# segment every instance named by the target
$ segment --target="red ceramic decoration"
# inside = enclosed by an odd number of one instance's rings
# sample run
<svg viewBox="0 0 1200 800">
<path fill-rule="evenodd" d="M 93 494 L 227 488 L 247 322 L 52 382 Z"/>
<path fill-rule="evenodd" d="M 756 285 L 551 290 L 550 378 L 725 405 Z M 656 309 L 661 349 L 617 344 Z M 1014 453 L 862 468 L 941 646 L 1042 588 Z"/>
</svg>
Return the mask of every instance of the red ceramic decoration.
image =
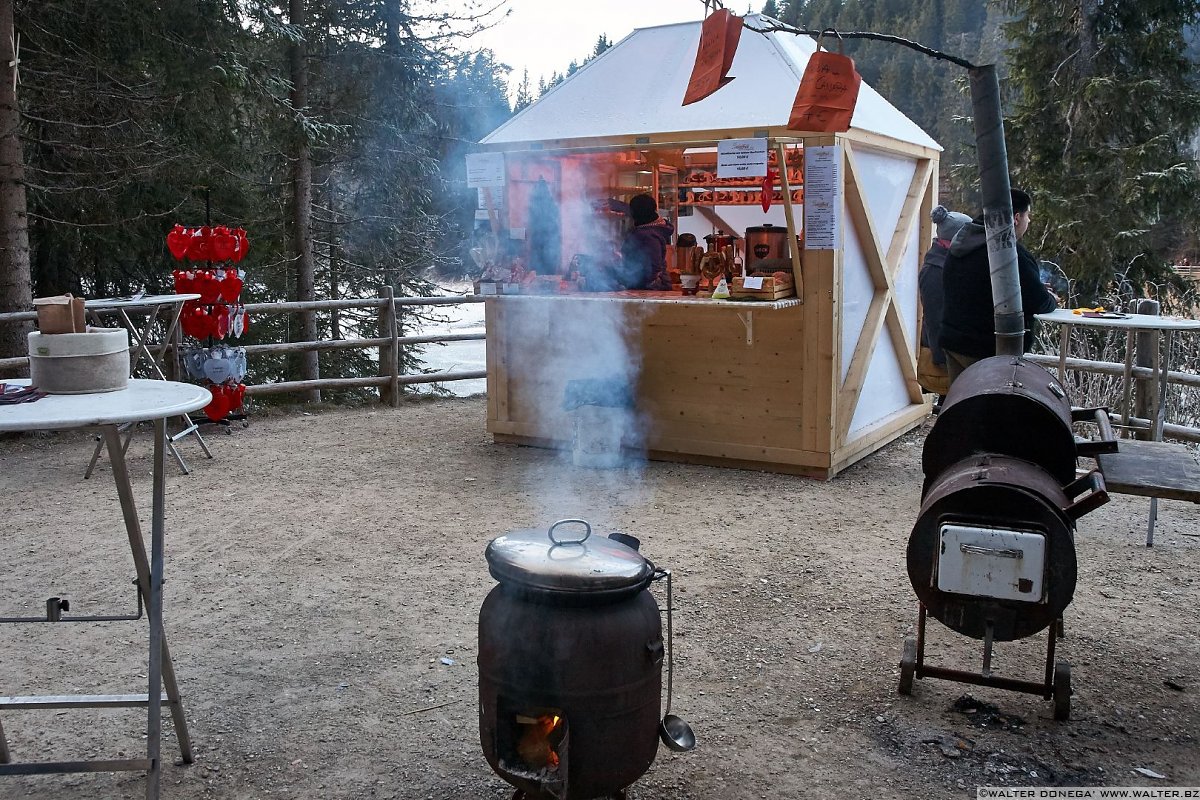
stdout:
<svg viewBox="0 0 1200 800">
<path fill-rule="evenodd" d="M 212 260 L 219 261 L 231 260 L 238 243 L 237 238 L 226 226 L 219 226 L 213 229 L 210 241 L 210 253 Z"/>
<path fill-rule="evenodd" d="M 236 406 L 233 408 L 241 408 L 243 404 L 246 387 L 243 383 L 239 383 L 234 390 L 234 397 L 236 400 Z"/>
<path fill-rule="evenodd" d="M 244 334 L 248 332 L 250 327 L 250 322 L 248 312 L 242 311 L 242 333 Z"/>
<path fill-rule="evenodd" d="M 180 225 L 176 224 L 172 230 L 167 234 L 166 241 L 169 250 L 173 257 L 178 260 L 183 259 L 189 248 L 190 242 L 187 229 Z"/>
<path fill-rule="evenodd" d="M 221 295 L 227 303 L 237 303 L 243 286 L 243 281 L 236 269 L 226 270 L 221 289 Z"/>
<path fill-rule="evenodd" d="M 187 336 L 198 339 L 204 338 L 205 332 L 207 327 L 205 310 L 195 305 L 190 300 L 181 312 L 180 321 L 180 327 Z"/>
</svg>

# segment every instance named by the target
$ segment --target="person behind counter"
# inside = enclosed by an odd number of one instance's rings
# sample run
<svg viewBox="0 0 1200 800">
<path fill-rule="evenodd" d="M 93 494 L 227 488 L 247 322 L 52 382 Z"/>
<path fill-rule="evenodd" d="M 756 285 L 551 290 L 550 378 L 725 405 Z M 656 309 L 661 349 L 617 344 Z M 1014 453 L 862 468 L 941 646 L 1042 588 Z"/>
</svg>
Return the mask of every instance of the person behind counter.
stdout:
<svg viewBox="0 0 1200 800">
<path fill-rule="evenodd" d="M 637 194 L 630 199 L 628 213 L 634 226 L 625 238 L 621 246 L 621 262 L 616 269 L 617 282 L 626 289 L 667 291 L 671 289 L 666 262 L 666 248 L 674 231 L 673 226 L 659 215 L 654 198 L 647 194 Z"/>
<path fill-rule="evenodd" d="M 995 355 L 994 309 L 985 229 L 981 217 L 962 227 L 952 242 L 943 273 L 944 307 L 940 343 L 944 352 L 951 385 L 964 370 L 975 362 Z M 1048 312 L 1057 307 L 1057 298 L 1041 283 L 1038 262 L 1018 240 L 1016 245 L 1019 279 L 1025 326 L 1024 353 L 1032 349 L 1034 315 Z M 1021 189 L 1011 189 L 1015 236 L 1020 240 L 1028 229 L 1031 218 L 1031 197 Z"/>
</svg>

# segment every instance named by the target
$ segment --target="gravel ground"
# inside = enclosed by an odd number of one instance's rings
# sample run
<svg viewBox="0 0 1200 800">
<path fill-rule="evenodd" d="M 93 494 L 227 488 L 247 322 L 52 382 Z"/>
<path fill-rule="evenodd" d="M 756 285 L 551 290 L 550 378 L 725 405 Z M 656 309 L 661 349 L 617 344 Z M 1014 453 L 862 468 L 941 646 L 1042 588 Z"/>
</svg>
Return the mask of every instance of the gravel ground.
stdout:
<svg viewBox="0 0 1200 800">
<path fill-rule="evenodd" d="M 183 691 L 197 762 L 164 767 L 163 798 L 509 798 L 513 792 L 487 767 L 477 739 L 476 623 L 481 602 L 493 585 L 482 551 L 493 536 L 571 516 L 587 517 L 602 532 L 619 529 L 641 537 L 645 555 L 674 571 L 676 584 L 676 712 L 690 720 L 701 743 L 690 755 L 665 751 L 629 792 L 630 800 L 870 797 L 972 798 L 977 785 L 1200 785 L 1200 643 L 1196 635 L 1200 597 L 1200 507 L 1164 501 L 1154 549 L 1142 546 L 1148 501 L 1122 496 L 1081 520 L 1077 541 L 1081 577 L 1058 654 L 1073 664 L 1075 695 L 1071 722 L 1055 723 L 1041 698 L 924 679 L 910 698 L 896 694 L 901 641 L 914 630 L 916 606 L 902 558 L 918 508 L 922 430 L 906 436 L 827 483 L 786 476 L 663 463 L 609 472 L 576 469 L 555 452 L 493 444 L 484 429 L 485 402 L 478 398 L 255 417 L 249 428 L 208 435 L 216 460 L 204 461 L 193 441 L 181 443 L 195 472 L 168 474 L 167 630 Z M 133 606 L 132 573 L 109 469 L 82 481 L 92 441 L 84 432 L 0 439 L 0 555 L 5 576 L 0 615 L 41 614 L 48 595 L 69 597 L 73 613 L 120 613 Z M 7 694 L 135 692 L 145 684 L 145 622 L 0 626 L 0 683 Z M 137 711 L 4 712 L 1 718 L 15 760 L 135 755 L 144 745 L 144 717 Z M 0 778 L 0 798 L 143 798 L 145 778 L 125 773 Z M 1038 679 L 1045 645 L 1040 637 L 998 646 L 994 666 L 1000 674 Z M 967 669 L 979 668 L 979 645 L 931 622 L 930 660 Z M 129 451 L 144 519 L 149 515 L 150 435 L 143 429 Z M 169 722 L 163 755 L 179 755 Z"/>
</svg>

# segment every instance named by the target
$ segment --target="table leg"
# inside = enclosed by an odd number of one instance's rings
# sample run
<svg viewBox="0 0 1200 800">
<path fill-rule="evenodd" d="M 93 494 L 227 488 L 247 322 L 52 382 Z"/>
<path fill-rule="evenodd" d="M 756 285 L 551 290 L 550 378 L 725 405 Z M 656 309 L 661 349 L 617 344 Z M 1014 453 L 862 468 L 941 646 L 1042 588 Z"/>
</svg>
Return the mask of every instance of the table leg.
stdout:
<svg viewBox="0 0 1200 800">
<path fill-rule="evenodd" d="M 11 762 L 11 757 L 8 748 L 7 743 L 2 724 L 0 724 L 0 764 L 6 764 Z"/>
<path fill-rule="evenodd" d="M 1071 324 L 1061 324 L 1060 329 L 1059 356 L 1059 373 L 1058 378 L 1061 385 L 1065 390 L 1067 385 L 1066 380 L 1067 373 L 1066 366 L 1070 341 Z"/>
<path fill-rule="evenodd" d="M 183 761 L 192 764 L 193 758 L 182 703 L 166 637 L 163 631 L 161 606 L 162 589 L 165 483 L 165 420 L 155 420 L 155 445 L 151 560 L 147 557 L 127 466 L 120 445 L 120 436 L 116 426 L 105 426 L 103 430 L 110 454 L 115 480 L 138 580 L 139 589 L 146 604 L 150 626 L 149 697 L 157 697 L 165 688 Z M 158 798 L 158 788 L 161 712 L 161 704 L 150 702 L 148 708 L 148 756 L 152 764 L 147 790 L 148 799 Z"/>
<path fill-rule="evenodd" d="M 149 636 L 148 697 L 156 697 L 162 691 L 162 651 L 163 645 L 162 590 L 164 563 L 163 549 L 164 541 L 165 450 L 167 443 L 165 417 L 153 420 L 154 438 L 152 508 L 152 531 L 150 573 L 150 596 L 147 603 Z M 147 800 L 158 800 L 161 768 L 161 704 L 151 702 L 148 707 L 147 742 L 147 754 L 152 765 L 147 783 Z"/>
</svg>

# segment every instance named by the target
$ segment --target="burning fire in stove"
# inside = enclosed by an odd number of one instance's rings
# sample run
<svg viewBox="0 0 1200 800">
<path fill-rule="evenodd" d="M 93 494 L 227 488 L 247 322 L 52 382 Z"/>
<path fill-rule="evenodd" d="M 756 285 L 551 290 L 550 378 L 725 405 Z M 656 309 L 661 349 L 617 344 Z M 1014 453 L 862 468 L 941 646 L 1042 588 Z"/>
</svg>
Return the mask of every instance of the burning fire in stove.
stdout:
<svg viewBox="0 0 1200 800">
<path fill-rule="evenodd" d="M 522 732 L 518 739 L 516 746 L 517 755 L 529 767 L 534 770 L 550 769 L 554 770 L 558 768 L 560 761 L 556 748 L 561 743 L 560 726 L 562 717 L 551 714 L 545 714 L 534 717 L 520 714 L 515 716 L 517 724 L 521 726 Z"/>
</svg>

